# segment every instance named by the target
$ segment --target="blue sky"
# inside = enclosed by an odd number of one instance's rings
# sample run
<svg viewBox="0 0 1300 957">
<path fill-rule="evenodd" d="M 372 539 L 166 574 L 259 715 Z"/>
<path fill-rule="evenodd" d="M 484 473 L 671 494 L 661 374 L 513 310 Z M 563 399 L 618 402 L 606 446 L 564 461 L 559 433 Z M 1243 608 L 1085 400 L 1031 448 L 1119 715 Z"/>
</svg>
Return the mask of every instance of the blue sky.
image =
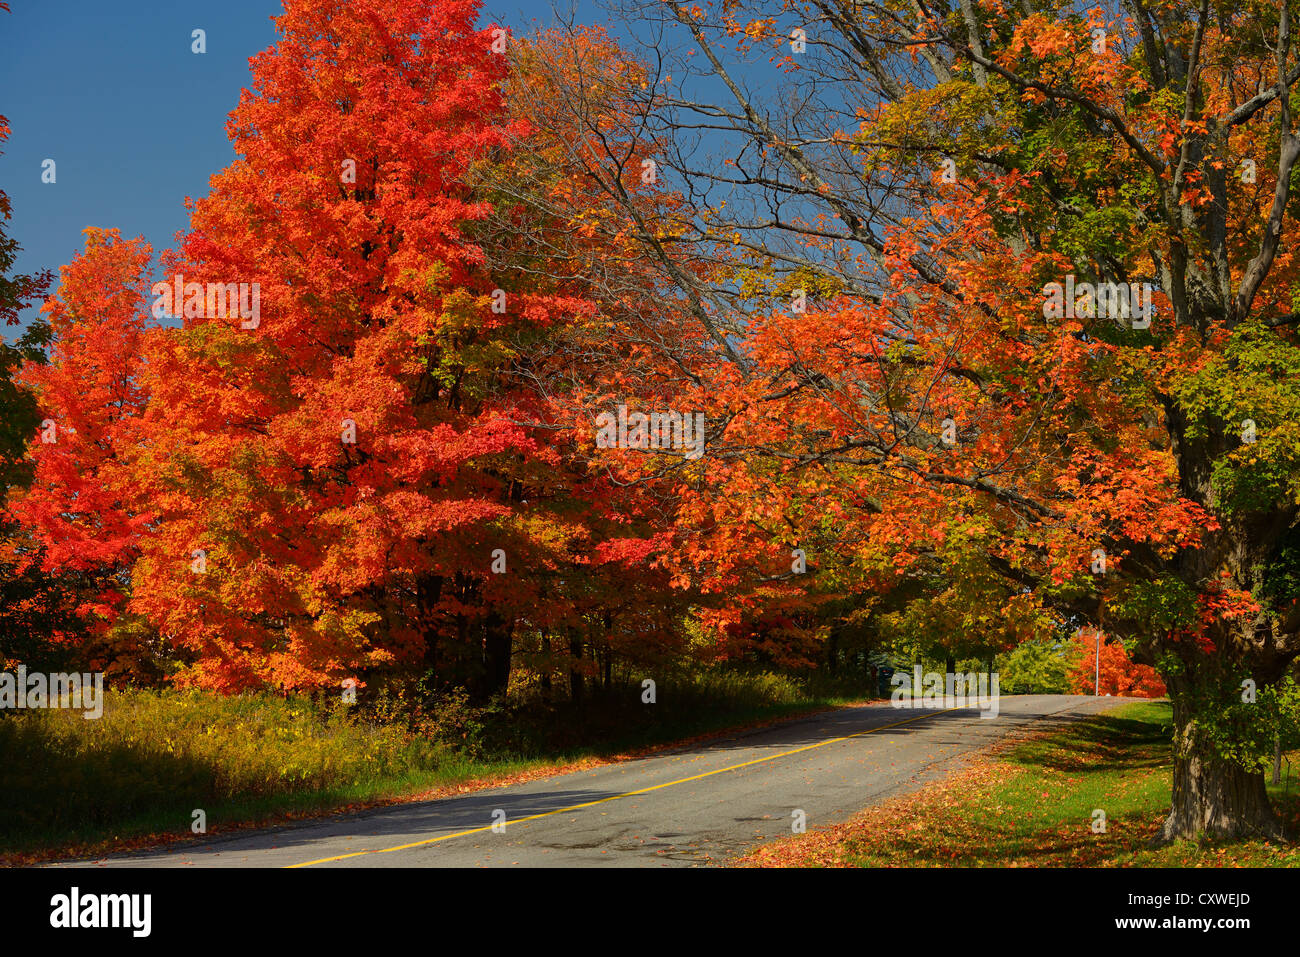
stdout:
<svg viewBox="0 0 1300 957">
<path fill-rule="evenodd" d="M 158 251 L 174 244 L 175 234 L 186 227 L 185 197 L 205 195 L 209 177 L 235 159 L 224 129 L 227 115 L 250 80 L 247 59 L 275 41 L 271 17 L 282 10 L 278 0 L 10 0 L 11 14 L 0 13 L 0 114 L 7 116 L 13 131 L 0 156 L 0 184 L 14 204 L 8 232 L 24 247 L 15 269 L 26 273 L 67 263 L 83 245 L 82 231 L 86 226 L 117 227 L 128 237 L 143 235 Z M 499 0 L 486 6 L 497 14 L 488 18 L 520 30 L 552 22 L 550 0 Z M 206 30 L 206 54 L 191 53 L 191 31 Z M 577 9 L 584 23 L 606 19 L 585 1 Z M 42 183 L 42 163 L 55 160 L 56 183 Z M 11 340 L 18 334 L 12 326 L 0 332 Z"/>
</svg>

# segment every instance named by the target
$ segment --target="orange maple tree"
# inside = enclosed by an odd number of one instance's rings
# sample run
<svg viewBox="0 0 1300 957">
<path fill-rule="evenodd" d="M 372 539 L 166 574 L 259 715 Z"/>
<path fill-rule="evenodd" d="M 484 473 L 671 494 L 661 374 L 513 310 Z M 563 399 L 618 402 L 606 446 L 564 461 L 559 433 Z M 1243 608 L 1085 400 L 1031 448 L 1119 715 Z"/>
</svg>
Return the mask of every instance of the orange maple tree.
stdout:
<svg viewBox="0 0 1300 957">
<path fill-rule="evenodd" d="M 1100 678 L 1097 671 L 1098 649 L 1096 633 L 1083 628 L 1074 637 L 1071 650 L 1074 663 L 1067 675 L 1073 694 L 1099 694 L 1129 697 L 1158 698 L 1166 696 L 1167 689 L 1152 667 L 1133 662 L 1120 642 L 1108 640 L 1103 636 L 1100 646 Z"/>
</svg>

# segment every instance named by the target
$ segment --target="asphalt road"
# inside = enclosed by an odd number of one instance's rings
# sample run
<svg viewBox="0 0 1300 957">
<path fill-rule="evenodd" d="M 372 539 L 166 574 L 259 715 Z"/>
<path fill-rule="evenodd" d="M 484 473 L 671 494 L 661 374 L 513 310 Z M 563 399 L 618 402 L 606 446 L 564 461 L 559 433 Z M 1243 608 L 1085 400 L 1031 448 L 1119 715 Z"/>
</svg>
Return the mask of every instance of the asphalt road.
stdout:
<svg viewBox="0 0 1300 957">
<path fill-rule="evenodd" d="M 986 748 L 1012 731 L 1101 711 L 1120 703 L 1117 699 L 1080 696 L 1003 696 L 996 718 L 981 718 L 975 709 L 945 711 L 896 709 L 885 703 L 824 713 L 691 748 L 453 798 L 393 806 L 260 831 L 245 831 L 157 851 L 58 865 L 65 867 L 152 866 L 235 867 L 414 867 L 539 866 L 594 867 L 695 866 L 722 863 L 756 845 L 791 834 L 796 811 L 803 811 L 808 829 L 841 821 L 863 808 L 918 788 L 936 785 L 968 755 Z"/>
</svg>

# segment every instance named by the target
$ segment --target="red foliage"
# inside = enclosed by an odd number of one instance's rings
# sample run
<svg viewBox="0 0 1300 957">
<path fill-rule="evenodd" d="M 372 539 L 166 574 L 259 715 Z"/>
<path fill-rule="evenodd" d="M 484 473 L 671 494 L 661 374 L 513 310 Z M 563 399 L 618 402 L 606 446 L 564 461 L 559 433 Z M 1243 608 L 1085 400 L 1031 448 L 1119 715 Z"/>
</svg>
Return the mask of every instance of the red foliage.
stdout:
<svg viewBox="0 0 1300 957">
<path fill-rule="evenodd" d="M 1158 698 L 1166 696 L 1166 687 L 1152 667 L 1132 662 L 1121 643 L 1115 640 L 1107 640 L 1103 634 L 1100 646 L 1100 694 L 1124 697 Z M 1073 643 L 1077 660 L 1068 675 L 1072 692 L 1076 694 L 1093 694 L 1098 683 L 1096 674 L 1097 650 L 1096 632 L 1090 629 L 1081 629 L 1075 636 Z"/>
</svg>

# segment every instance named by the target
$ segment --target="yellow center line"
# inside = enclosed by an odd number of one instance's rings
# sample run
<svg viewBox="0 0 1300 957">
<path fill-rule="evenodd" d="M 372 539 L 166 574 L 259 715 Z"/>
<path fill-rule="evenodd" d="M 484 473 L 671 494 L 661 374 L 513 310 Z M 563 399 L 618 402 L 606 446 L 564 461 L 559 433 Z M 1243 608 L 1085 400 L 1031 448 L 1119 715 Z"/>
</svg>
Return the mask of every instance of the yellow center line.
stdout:
<svg viewBox="0 0 1300 957">
<path fill-rule="evenodd" d="M 963 709 L 950 708 L 932 711 L 886 725 L 827 740 L 672 781 L 546 812 L 427 839 L 394 847 L 360 851 L 285 866 L 291 869 L 332 862 L 371 854 L 395 852 L 489 831 L 494 827 L 503 828 L 511 824 L 523 823 L 587 808 L 608 802 L 648 793 L 715 775 L 766 762 L 896 727 L 929 717 Z"/>
</svg>

